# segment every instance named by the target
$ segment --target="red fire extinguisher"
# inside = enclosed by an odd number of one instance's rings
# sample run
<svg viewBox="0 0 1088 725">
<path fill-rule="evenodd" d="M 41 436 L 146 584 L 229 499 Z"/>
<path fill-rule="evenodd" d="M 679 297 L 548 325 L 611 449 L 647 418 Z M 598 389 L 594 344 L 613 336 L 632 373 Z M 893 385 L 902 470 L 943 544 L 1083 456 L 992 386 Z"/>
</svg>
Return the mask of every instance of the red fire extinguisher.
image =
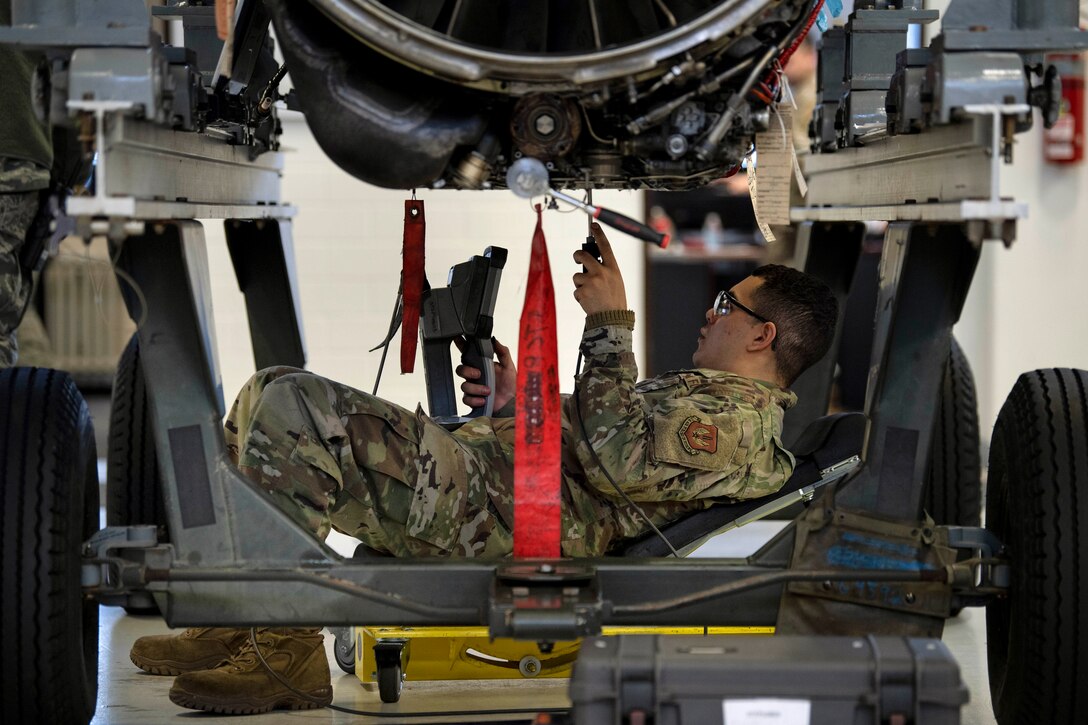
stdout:
<svg viewBox="0 0 1088 725">
<path fill-rule="evenodd" d="M 1056 67 L 1061 79 L 1062 94 L 1060 114 L 1053 126 L 1044 130 L 1044 156 L 1047 162 L 1062 164 L 1075 163 L 1083 160 L 1085 151 L 1085 67 L 1083 55 L 1048 55 L 1048 61 Z"/>
</svg>

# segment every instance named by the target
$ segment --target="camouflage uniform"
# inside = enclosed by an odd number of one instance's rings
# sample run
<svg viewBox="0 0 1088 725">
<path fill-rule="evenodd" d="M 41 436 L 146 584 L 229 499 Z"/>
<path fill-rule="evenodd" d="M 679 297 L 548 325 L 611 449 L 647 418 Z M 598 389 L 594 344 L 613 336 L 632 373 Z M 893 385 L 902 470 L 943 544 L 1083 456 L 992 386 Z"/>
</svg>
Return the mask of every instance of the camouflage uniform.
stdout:
<svg viewBox="0 0 1088 725">
<path fill-rule="evenodd" d="M 333 528 L 356 537 L 373 548 L 400 556 L 504 556 L 512 551 L 514 418 L 476 418 L 450 433 L 418 410 L 413 412 L 351 388 L 293 368 L 274 368 L 259 372 L 243 387 L 226 422 L 228 448 L 243 472 L 273 494 L 285 510 L 322 538 Z M 796 401 L 794 394 L 773 385 L 718 371 L 690 370 L 669 373 L 638 384 L 631 345 L 632 313 L 615 312 L 590 315 L 581 345 L 586 365 L 575 386 L 589 440 L 609 473 L 657 525 L 719 502 L 763 496 L 778 490 L 791 474 L 795 461 L 779 442 L 784 410 Z M 575 395 L 563 400 L 562 509 L 562 551 L 567 556 L 600 556 L 619 541 L 643 534 L 649 528 L 607 481 L 584 440 L 574 412 Z"/>
<path fill-rule="evenodd" d="M 18 258 L 27 230 L 37 210 L 39 191 L 48 187 L 53 156 L 49 128 L 35 117 L 32 102 L 32 79 L 42 54 L 21 51 L 11 46 L 0 45 L 0 160 L 0 369 L 15 364 L 17 350 L 14 334 L 23 315 L 32 288 L 29 274 L 20 268 Z M 0 26 L 10 25 L 12 21 L 11 0 L 0 0 Z"/>
<path fill-rule="evenodd" d="M 19 256 L 27 230 L 37 211 L 39 202 L 38 190 L 46 188 L 49 182 L 49 171 L 33 162 L 0 157 L 0 369 L 14 365 L 17 357 L 17 346 L 15 334 L 27 305 L 32 286 L 30 272 L 20 267 Z"/>
</svg>

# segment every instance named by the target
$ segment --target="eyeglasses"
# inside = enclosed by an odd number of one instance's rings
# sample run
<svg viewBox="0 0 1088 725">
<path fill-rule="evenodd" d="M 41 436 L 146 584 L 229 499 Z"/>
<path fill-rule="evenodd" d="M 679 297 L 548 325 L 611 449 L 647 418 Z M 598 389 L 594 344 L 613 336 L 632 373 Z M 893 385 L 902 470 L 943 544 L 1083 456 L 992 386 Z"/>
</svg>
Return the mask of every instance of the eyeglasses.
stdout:
<svg viewBox="0 0 1088 725">
<path fill-rule="evenodd" d="M 746 313 L 761 322 L 775 324 L 770 320 L 756 312 L 742 303 L 728 290 L 723 290 L 718 293 L 714 303 L 713 312 L 718 317 L 729 315 L 734 307 Z M 777 338 L 777 334 L 772 341 L 772 349 L 776 349 Z"/>
<path fill-rule="evenodd" d="M 758 320 L 765 323 L 771 322 L 770 320 L 754 311 L 742 303 L 728 290 L 722 290 L 718 294 L 715 300 L 713 309 L 716 316 L 725 316 L 730 314 L 734 306 Z"/>
</svg>

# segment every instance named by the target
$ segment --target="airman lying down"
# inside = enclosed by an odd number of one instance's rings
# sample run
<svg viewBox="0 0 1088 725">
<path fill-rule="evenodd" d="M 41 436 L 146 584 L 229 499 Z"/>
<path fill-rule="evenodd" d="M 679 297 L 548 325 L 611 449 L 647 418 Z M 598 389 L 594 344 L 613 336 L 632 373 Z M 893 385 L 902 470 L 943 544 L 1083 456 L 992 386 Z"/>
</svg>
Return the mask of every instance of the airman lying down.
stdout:
<svg viewBox="0 0 1088 725">
<path fill-rule="evenodd" d="M 649 531 L 645 517 L 659 525 L 716 503 L 766 496 L 777 491 L 791 475 L 795 460 L 780 442 L 784 413 L 797 399 L 787 387 L 829 348 L 837 316 L 837 301 L 824 283 L 790 268 L 768 264 L 719 296 L 707 312 L 690 368 L 638 382 L 632 346 L 633 313 L 628 310 L 622 277 L 604 232 L 594 226 L 602 261 L 581 250 L 574 257 L 586 270 L 574 275 L 575 297 L 587 314 L 581 347 L 585 362 L 573 395 L 562 400 L 562 553 L 566 556 L 600 556 L 616 544 Z M 294 368 L 273 368 L 256 373 L 243 387 L 225 423 L 228 449 L 243 474 L 271 493 L 282 508 L 319 538 L 334 528 L 379 551 L 400 556 L 503 557 L 512 552 L 515 367 L 509 349 L 496 343 L 495 416 L 476 418 L 451 432 L 427 417 L 339 383 Z M 204 628 L 175 635 L 140 638 L 133 647 L 131 660 L 145 671 L 178 675 L 169 697 L 180 706 L 219 712 L 256 712 L 324 706 L 331 700 L 329 669 L 319 629 L 260 629 L 256 642 L 269 666 L 306 697 L 291 692 L 268 673 L 254 653 L 246 630 Z M 479 406 L 491 391 L 477 382 L 481 371 L 460 366 L 465 404 Z M 622 487 L 625 497 L 608 481 L 609 474 Z"/>
</svg>

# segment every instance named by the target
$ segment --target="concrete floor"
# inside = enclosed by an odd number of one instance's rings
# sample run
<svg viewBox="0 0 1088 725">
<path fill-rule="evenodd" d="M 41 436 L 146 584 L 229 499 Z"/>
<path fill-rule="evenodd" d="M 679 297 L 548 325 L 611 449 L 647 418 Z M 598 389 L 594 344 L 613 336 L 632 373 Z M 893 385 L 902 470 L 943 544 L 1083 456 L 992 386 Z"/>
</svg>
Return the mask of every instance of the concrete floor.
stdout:
<svg viewBox="0 0 1088 725">
<path fill-rule="evenodd" d="M 363 685 L 355 676 L 341 673 L 331 653 L 332 637 L 325 635 L 334 684 L 334 705 L 365 711 L 372 715 L 361 716 L 325 709 L 300 712 L 281 712 L 245 718 L 247 722 L 377 723 L 382 722 L 413 723 L 511 721 L 512 715 L 485 717 L 472 714 L 473 710 L 560 708 L 567 706 L 566 680 L 406 682 L 401 701 L 393 706 L 381 703 L 375 685 Z M 214 716 L 177 707 L 166 697 L 173 678 L 145 674 L 130 663 L 128 653 L 133 641 L 140 636 L 170 631 L 159 618 L 131 616 L 116 608 L 103 608 L 101 616 L 98 707 L 93 725 L 150 725 L 182 722 L 191 717 L 204 722 L 239 721 L 237 717 Z M 985 644 L 985 611 L 971 608 L 947 624 L 944 639 L 955 656 L 971 694 L 971 702 L 960 711 L 963 725 L 994 725 L 987 687 Z M 781 527 L 781 522 L 757 522 L 711 541 L 696 555 L 713 556 L 746 556 Z M 452 712 L 466 713 L 456 717 L 403 717 L 407 713 Z M 329 542 L 338 551 L 351 552 L 353 540 L 343 537 Z"/>
<path fill-rule="evenodd" d="M 468 712 L 479 709 L 563 708 L 568 706 L 565 680 L 465 682 L 461 681 L 405 683 L 401 701 L 394 705 L 382 704 L 375 685 L 363 685 L 355 676 L 344 673 L 336 666 L 332 652 L 332 636 L 325 636 L 334 688 L 334 705 L 366 712 L 372 716 L 362 716 L 326 709 L 247 716 L 218 716 L 179 708 L 169 701 L 168 692 L 174 677 L 149 675 L 136 668 L 129 660 L 128 654 L 132 643 L 139 636 L 169 631 L 159 618 L 126 616 L 122 609 L 103 609 L 100 639 L 100 676 L 98 705 L 93 725 L 154 725 L 160 723 L 183 723 L 188 718 L 196 718 L 202 723 L 235 722 L 287 723 L 294 722 L 323 723 L 355 723 L 390 722 L 381 713 Z M 396 722 L 412 723 L 509 721 L 513 715 L 490 716 L 396 718 Z"/>
</svg>

